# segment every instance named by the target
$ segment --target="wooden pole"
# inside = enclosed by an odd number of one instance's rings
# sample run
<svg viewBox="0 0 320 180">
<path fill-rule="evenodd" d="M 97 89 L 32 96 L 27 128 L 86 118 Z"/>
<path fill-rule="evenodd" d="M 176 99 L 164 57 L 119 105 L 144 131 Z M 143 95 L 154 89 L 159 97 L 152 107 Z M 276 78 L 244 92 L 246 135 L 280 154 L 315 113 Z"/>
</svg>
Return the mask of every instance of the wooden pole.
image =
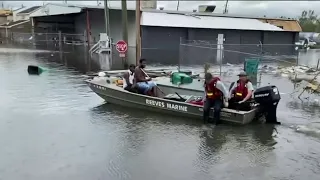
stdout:
<svg viewBox="0 0 320 180">
<path fill-rule="evenodd" d="M 85 52 L 87 65 L 88 65 L 87 70 L 90 71 L 91 69 L 91 60 L 89 58 L 88 52 L 90 49 L 90 43 L 91 39 L 90 36 L 91 38 L 90 18 L 89 12 L 87 9 L 86 14 L 86 21 L 87 27 L 86 27 L 87 43 L 87 48 Z"/>
<path fill-rule="evenodd" d="M 140 4 L 140 0 L 136 0 L 136 65 L 138 65 L 138 62 L 141 57 L 141 15 Z"/>
<path fill-rule="evenodd" d="M 128 45 L 129 47 L 128 38 L 128 28 L 127 11 L 127 1 L 125 0 L 121 0 L 122 10 L 122 33 L 123 39 Z M 123 65 L 126 70 L 128 64 L 127 59 L 127 53 L 126 51 L 125 56 L 123 59 Z M 128 49 L 129 51 L 129 48 Z"/>
<path fill-rule="evenodd" d="M 105 20 L 106 32 L 109 37 L 110 37 L 110 28 L 109 15 L 108 0 L 104 0 L 105 12 Z"/>
<path fill-rule="evenodd" d="M 90 36 L 90 31 L 91 33 L 90 28 L 90 17 L 88 9 L 86 12 L 86 27 L 87 37 L 87 41 L 88 49 L 90 49 L 90 39 L 91 41 Z"/>
</svg>

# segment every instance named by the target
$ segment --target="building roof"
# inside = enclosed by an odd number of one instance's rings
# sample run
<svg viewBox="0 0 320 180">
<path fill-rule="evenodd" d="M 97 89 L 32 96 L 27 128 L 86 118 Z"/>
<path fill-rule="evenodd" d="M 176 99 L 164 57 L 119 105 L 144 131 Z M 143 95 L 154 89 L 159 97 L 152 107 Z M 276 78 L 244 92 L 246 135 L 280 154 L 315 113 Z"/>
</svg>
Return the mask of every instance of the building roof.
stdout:
<svg viewBox="0 0 320 180">
<path fill-rule="evenodd" d="M 40 9 L 31 15 L 33 17 L 48 16 L 55 15 L 70 14 L 79 13 L 86 9 L 97 10 L 97 9 L 102 10 L 104 10 L 104 6 L 99 6 L 81 5 L 70 4 L 60 3 L 48 3 L 43 6 L 39 8 Z M 121 10 L 121 7 L 111 7 L 109 6 L 110 9 Z M 129 11 L 135 9 L 130 9 L 128 8 Z"/>
<path fill-rule="evenodd" d="M 205 12 L 201 12 L 181 11 L 169 10 L 149 9 L 143 9 L 140 11 L 147 12 L 154 12 L 167 13 L 186 14 L 191 14 L 205 16 L 225 17 L 239 18 L 258 19 L 277 20 L 296 21 L 295 19 L 285 18 L 273 18 L 267 17 L 249 16 L 245 15 L 229 14 L 211 13 Z M 76 4 L 56 3 L 48 3 L 41 7 L 44 7 L 50 5 L 52 5 L 64 7 L 75 7 L 83 9 L 104 9 L 104 6 L 85 5 L 81 4 Z M 109 9 L 117 10 L 121 10 L 121 6 L 111 6 L 110 4 L 108 5 Z M 127 6 L 127 10 L 129 11 L 133 11 L 136 9 L 135 4 L 132 6 Z M 62 14 L 64 13 L 62 12 L 61 12 Z"/>
<path fill-rule="evenodd" d="M 274 25 L 278 27 L 280 27 L 286 31 L 299 32 L 303 31 L 302 30 L 302 29 L 298 21 L 292 20 L 284 20 L 280 19 L 282 20 L 270 19 L 258 19 L 262 22 L 267 23 Z"/>
<path fill-rule="evenodd" d="M 13 22 L 14 21 L 6 23 L 0 25 L 0 28 L 9 28 L 22 24 L 27 23 L 30 21 L 28 20 L 20 20 Z"/>
<path fill-rule="evenodd" d="M 211 16 L 205 16 L 198 14 L 190 14 L 168 13 L 163 13 L 151 12 L 143 11 L 141 19 L 141 25 L 146 26 L 174 27 L 196 28 L 217 29 L 223 29 L 246 30 L 250 30 L 273 31 L 284 31 L 283 29 L 268 23 L 264 23 L 256 19 L 242 18 L 227 17 Z"/>
<path fill-rule="evenodd" d="M 15 7 L 11 10 L 14 12 L 27 8 L 23 6 L 24 7 Z"/>
<path fill-rule="evenodd" d="M 11 10 L 5 9 L 0 9 L 0 15 L 2 16 L 6 16 L 4 17 L 9 16 L 13 14 Z"/>
<path fill-rule="evenodd" d="M 64 7 L 75 7 L 83 9 L 104 9 L 104 6 L 100 6 L 88 5 L 74 4 L 58 3 L 49 3 L 44 6 L 50 5 L 54 5 Z M 120 10 L 122 9 L 121 6 L 112 6 L 108 5 L 109 9 Z M 128 7 L 127 5 L 127 10 L 132 11 L 130 10 L 135 10 L 135 7 Z"/>
<path fill-rule="evenodd" d="M 275 20 L 280 20 L 293 21 L 297 21 L 296 19 L 290 18 L 276 18 L 266 17 L 252 16 L 236 14 L 223 14 L 219 13 L 201 12 L 197 12 L 185 11 L 167 10 L 149 9 L 143 9 L 140 11 L 147 12 L 153 12 L 164 13 L 181 14 L 189 14 L 201 16 L 206 16 L 223 17 L 240 18 L 254 19 L 258 19 Z"/>
<path fill-rule="evenodd" d="M 19 14 L 29 14 L 35 11 L 41 7 L 42 6 L 35 6 L 28 8 L 18 13 Z"/>
</svg>

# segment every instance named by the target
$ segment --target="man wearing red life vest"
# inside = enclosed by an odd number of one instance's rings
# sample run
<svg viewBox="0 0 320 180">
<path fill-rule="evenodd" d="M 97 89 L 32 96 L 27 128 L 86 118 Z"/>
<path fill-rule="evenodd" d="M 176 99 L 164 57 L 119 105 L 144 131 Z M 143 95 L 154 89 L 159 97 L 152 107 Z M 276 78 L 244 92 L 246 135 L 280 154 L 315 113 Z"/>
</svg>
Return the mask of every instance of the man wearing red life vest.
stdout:
<svg viewBox="0 0 320 180">
<path fill-rule="evenodd" d="M 215 124 L 218 124 L 220 120 L 220 115 L 224 100 L 226 103 L 228 99 L 228 92 L 223 84 L 218 77 L 213 77 L 211 73 L 206 73 L 205 76 L 205 84 L 204 82 L 205 90 L 205 95 L 203 111 L 203 118 L 204 122 L 214 122 L 211 120 L 209 120 L 210 111 L 213 106 L 214 109 L 214 116 Z"/>
<path fill-rule="evenodd" d="M 254 89 L 252 84 L 248 78 L 246 72 L 241 72 L 239 75 L 238 73 L 239 79 L 236 83 L 236 86 L 232 87 L 230 91 L 230 104 L 229 108 L 233 108 L 232 109 L 239 107 L 239 104 L 241 104 L 240 107 L 242 107 L 238 110 L 245 109 L 243 110 L 248 109 L 248 110 L 251 108 L 249 108 L 248 100 L 251 100 L 253 91 Z"/>
</svg>

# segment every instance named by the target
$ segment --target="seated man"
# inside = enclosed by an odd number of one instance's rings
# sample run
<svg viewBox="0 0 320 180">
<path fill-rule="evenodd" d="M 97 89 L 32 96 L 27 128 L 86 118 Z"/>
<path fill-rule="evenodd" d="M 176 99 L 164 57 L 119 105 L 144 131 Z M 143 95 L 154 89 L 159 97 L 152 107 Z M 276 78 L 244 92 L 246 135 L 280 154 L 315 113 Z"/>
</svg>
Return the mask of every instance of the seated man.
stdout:
<svg viewBox="0 0 320 180">
<path fill-rule="evenodd" d="M 228 99 L 228 92 L 223 84 L 218 77 L 213 77 L 211 73 L 206 73 L 205 76 L 205 84 L 204 82 L 205 90 L 205 94 L 203 112 L 203 118 L 204 122 L 210 122 L 209 119 L 210 111 L 213 106 L 214 109 L 214 116 L 215 124 L 218 124 L 220 120 L 220 115 L 223 104 L 226 99 Z"/>
<path fill-rule="evenodd" d="M 142 92 L 143 94 L 152 96 L 156 96 L 156 83 L 152 81 L 152 79 L 148 76 L 144 70 L 144 69 L 146 66 L 146 59 L 140 59 L 139 62 L 139 66 L 138 66 L 135 68 L 134 77 L 135 82 L 138 89 L 138 91 Z"/>
<path fill-rule="evenodd" d="M 128 71 L 124 73 L 126 74 L 123 75 L 123 88 L 128 91 L 131 92 L 136 92 L 135 88 L 133 87 L 134 73 L 135 69 L 135 65 L 133 64 L 132 63 L 129 67 Z"/>
<path fill-rule="evenodd" d="M 232 87 L 230 91 L 230 97 L 231 99 L 229 101 L 229 108 L 234 109 L 240 110 L 247 111 L 251 110 L 250 103 L 250 102 L 252 99 L 253 90 L 254 90 L 253 86 L 249 79 L 248 80 L 246 72 L 242 72 L 237 76 L 239 76 L 239 80 L 236 82 L 236 86 Z"/>
</svg>

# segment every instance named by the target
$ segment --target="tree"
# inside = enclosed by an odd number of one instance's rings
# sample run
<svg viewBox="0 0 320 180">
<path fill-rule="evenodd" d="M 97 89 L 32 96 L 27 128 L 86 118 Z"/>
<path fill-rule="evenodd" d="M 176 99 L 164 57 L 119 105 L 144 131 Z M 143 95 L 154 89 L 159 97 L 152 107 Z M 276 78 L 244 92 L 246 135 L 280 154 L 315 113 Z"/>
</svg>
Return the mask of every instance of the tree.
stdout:
<svg viewBox="0 0 320 180">
<path fill-rule="evenodd" d="M 299 16 L 298 20 L 303 32 L 320 32 L 320 18 L 319 20 L 318 15 L 315 14 L 314 10 L 304 10 L 303 12 L 302 10 L 301 16 Z"/>
</svg>

